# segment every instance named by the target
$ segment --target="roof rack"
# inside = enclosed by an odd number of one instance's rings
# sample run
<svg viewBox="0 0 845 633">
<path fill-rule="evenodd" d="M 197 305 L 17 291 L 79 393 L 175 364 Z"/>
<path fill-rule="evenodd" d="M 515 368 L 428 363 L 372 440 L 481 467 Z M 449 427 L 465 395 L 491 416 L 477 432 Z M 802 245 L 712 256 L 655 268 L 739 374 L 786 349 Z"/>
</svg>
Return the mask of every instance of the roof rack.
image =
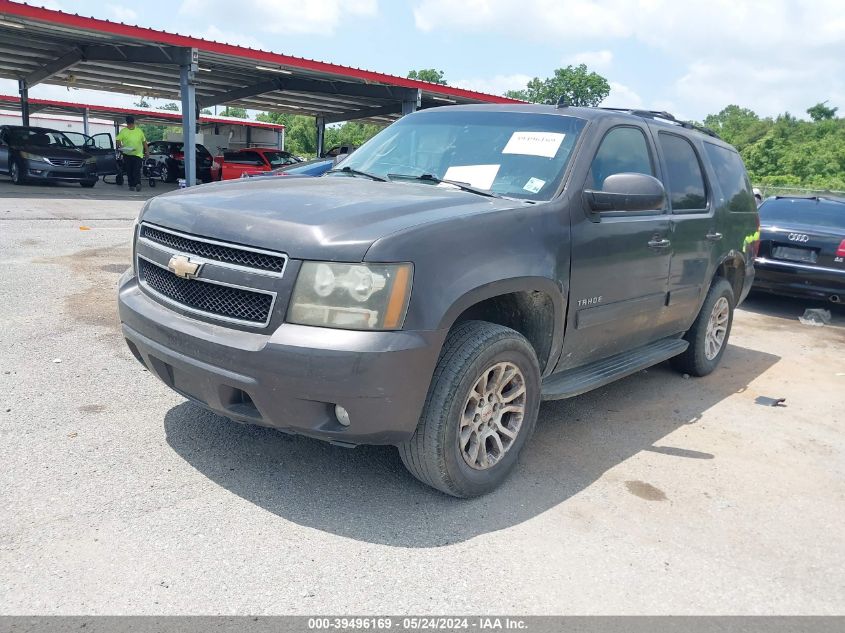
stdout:
<svg viewBox="0 0 845 633">
<path fill-rule="evenodd" d="M 716 132 L 709 128 L 696 124 L 692 122 L 679 120 L 671 114 L 665 111 L 647 110 L 628 108 L 602 107 L 598 109 L 621 112 L 625 112 L 639 117 L 665 120 L 676 124 L 687 129 L 692 129 L 698 131 L 715 138 L 720 138 Z"/>
</svg>

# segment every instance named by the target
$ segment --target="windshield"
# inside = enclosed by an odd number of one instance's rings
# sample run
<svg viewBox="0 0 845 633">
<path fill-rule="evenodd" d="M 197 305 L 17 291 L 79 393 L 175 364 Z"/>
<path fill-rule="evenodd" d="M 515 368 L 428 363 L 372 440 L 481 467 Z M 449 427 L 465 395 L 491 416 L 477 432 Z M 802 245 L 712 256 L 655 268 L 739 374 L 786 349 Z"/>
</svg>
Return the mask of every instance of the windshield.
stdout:
<svg viewBox="0 0 845 633">
<path fill-rule="evenodd" d="M 275 152 L 264 152 L 265 157 L 271 166 L 275 168 L 287 165 L 296 162 L 291 155 L 280 151 Z"/>
<path fill-rule="evenodd" d="M 10 145 L 21 146 L 59 147 L 66 148 L 76 148 L 73 142 L 66 136 L 60 132 L 52 130 L 37 128 L 10 128 L 8 131 Z"/>
<path fill-rule="evenodd" d="M 768 199 L 758 209 L 762 225 L 769 226 L 779 226 L 798 225 L 823 228 L 845 230 L 845 202 L 826 200 L 800 199 Z"/>
<path fill-rule="evenodd" d="M 76 147 L 81 148 L 85 146 L 90 137 L 78 132 L 67 132 L 62 133 L 67 137 L 73 142 Z"/>
<path fill-rule="evenodd" d="M 342 167 L 401 182 L 401 176 L 410 177 L 431 176 L 437 180 L 419 181 L 436 184 L 438 180 L 451 180 L 505 196 L 534 200 L 548 200 L 553 196 L 559 184 L 578 136 L 585 124 L 583 120 L 568 116 L 509 111 L 486 111 L 450 109 L 426 111 L 404 117 L 378 134 L 343 161 Z"/>
</svg>

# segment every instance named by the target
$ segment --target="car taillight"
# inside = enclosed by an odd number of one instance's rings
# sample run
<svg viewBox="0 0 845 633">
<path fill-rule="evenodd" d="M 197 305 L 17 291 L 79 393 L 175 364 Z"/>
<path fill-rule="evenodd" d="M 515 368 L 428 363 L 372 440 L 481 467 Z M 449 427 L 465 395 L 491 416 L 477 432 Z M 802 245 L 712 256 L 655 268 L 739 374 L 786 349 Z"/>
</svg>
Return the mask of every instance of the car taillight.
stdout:
<svg viewBox="0 0 845 633">
<path fill-rule="evenodd" d="M 836 254 L 837 257 L 845 257 L 845 239 L 843 239 L 837 249 Z"/>
<path fill-rule="evenodd" d="M 178 160 L 183 160 L 184 156 L 185 155 L 181 152 L 175 152 L 170 155 L 171 159 Z"/>
</svg>

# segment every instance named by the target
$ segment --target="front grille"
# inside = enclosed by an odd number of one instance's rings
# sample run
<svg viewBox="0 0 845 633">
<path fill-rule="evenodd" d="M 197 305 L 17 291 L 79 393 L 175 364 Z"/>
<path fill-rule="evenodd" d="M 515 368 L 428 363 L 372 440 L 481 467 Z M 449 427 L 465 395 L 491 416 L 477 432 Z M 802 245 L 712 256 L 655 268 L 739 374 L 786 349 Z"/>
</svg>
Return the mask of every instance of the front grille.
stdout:
<svg viewBox="0 0 845 633">
<path fill-rule="evenodd" d="M 83 160 L 75 159 L 70 159 L 46 158 L 46 161 L 50 164 L 55 166 L 66 167 L 78 168 L 82 166 L 84 162 Z"/>
<path fill-rule="evenodd" d="M 262 253 L 235 247 L 212 243 L 198 239 L 193 239 L 158 229 L 148 225 L 142 225 L 141 236 L 151 241 L 183 253 L 197 255 L 207 259 L 258 270 L 276 273 L 282 273 L 287 259 L 283 256 Z"/>
<path fill-rule="evenodd" d="M 261 326 L 266 325 L 269 320 L 273 301 L 272 295 L 196 280 L 186 279 L 177 276 L 169 271 L 147 261 L 139 258 L 138 262 L 140 279 L 152 290 L 172 301 L 188 308 L 215 316 L 242 321 Z"/>
</svg>

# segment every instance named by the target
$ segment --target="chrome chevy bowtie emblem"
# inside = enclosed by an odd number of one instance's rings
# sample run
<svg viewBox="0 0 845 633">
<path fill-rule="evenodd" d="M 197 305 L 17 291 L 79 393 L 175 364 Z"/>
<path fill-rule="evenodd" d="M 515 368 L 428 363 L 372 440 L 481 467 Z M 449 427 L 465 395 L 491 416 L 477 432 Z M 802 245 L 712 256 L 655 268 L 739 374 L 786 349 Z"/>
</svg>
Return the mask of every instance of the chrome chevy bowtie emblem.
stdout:
<svg viewBox="0 0 845 633">
<path fill-rule="evenodd" d="M 169 261 L 168 265 L 168 269 L 178 277 L 188 279 L 196 277 L 202 265 L 191 261 L 188 257 L 180 255 L 173 255 Z"/>
</svg>

